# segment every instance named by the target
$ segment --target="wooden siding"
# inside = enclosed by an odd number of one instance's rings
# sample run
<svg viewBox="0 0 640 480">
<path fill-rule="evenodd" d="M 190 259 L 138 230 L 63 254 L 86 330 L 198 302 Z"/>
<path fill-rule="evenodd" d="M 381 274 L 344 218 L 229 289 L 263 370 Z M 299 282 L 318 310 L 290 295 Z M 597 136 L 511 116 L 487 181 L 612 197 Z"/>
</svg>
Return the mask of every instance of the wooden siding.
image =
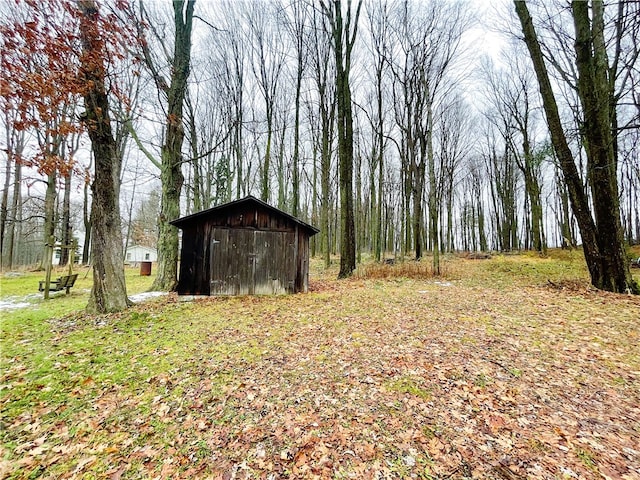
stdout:
<svg viewBox="0 0 640 480">
<path fill-rule="evenodd" d="M 295 234 L 291 232 L 277 232 L 243 229 L 214 228 L 211 235 L 210 254 L 210 294 L 215 295 L 278 294 L 295 293 L 296 275 Z"/>
<path fill-rule="evenodd" d="M 209 247 L 208 243 L 209 233 L 209 225 L 205 224 L 195 224 L 183 230 L 182 239 L 179 280 L 177 290 L 179 295 L 210 295 L 209 278 Z"/>
<path fill-rule="evenodd" d="M 182 243 L 179 280 L 177 290 L 179 295 L 236 295 L 259 294 L 282 294 L 308 291 L 309 247 L 309 237 L 318 230 L 252 197 L 246 198 L 171 222 L 182 228 Z"/>
<path fill-rule="evenodd" d="M 297 272 L 296 281 L 296 292 L 302 292 L 307 293 L 309 285 L 308 281 L 309 263 L 309 257 L 310 253 L 309 248 L 309 237 L 301 232 L 297 232 L 298 237 L 297 242 L 298 249 L 296 267 Z"/>
<path fill-rule="evenodd" d="M 230 228 L 247 228 L 259 230 L 276 231 L 294 231 L 297 226 L 294 222 L 285 217 L 275 215 L 266 209 L 249 205 L 240 205 L 233 209 L 220 214 L 208 220 L 211 225 Z"/>
</svg>

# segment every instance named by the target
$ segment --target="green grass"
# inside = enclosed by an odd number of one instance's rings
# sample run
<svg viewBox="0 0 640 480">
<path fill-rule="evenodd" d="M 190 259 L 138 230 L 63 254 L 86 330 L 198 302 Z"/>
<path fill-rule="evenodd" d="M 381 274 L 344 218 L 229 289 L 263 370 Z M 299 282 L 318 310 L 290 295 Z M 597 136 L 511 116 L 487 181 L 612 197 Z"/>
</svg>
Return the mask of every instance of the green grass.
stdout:
<svg viewBox="0 0 640 480">
<path fill-rule="evenodd" d="M 391 391 L 394 391 L 399 393 L 413 395 L 424 400 L 430 399 L 431 393 L 421 385 L 421 380 L 408 376 L 403 376 L 387 383 L 386 388 Z"/>
<path fill-rule="evenodd" d="M 43 272 L 25 272 L 20 277 L 2 277 L 0 284 L 0 299 L 12 298 L 17 301 L 22 301 L 26 299 L 30 306 L 0 313 L 1 317 L 0 327 L 5 341 L 3 345 L 3 354 L 11 356 L 30 347 L 35 351 L 45 341 L 55 337 L 55 330 L 73 329 L 78 325 L 88 321 L 85 317 L 69 317 L 64 320 L 51 321 L 57 319 L 82 312 L 88 301 L 91 284 L 91 273 L 87 276 L 80 274 L 76 283 L 68 295 L 63 292 L 54 293 L 49 300 L 44 300 L 42 293 L 37 291 L 38 283 L 43 277 Z M 129 294 L 141 293 L 149 289 L 153 280 L 152 276 L 141 277 L 138 270 L 129 267 L 126 271 L 127 290 Z M 89 348 L 94 347 L 90 338 L 87 342 Z M 42 351 L 37 355 L 43 355 Z M 46 361 L 42 359 L 46 366 Z"/>
<path fill-rule="evenodd" d="M 36 305 L 41 305 L 43 301 L 43 293 L 38 291 L 38 282 L 45 279 L 45 271 L 31 271 L 23 270 L 14 272 L 10 276 L 5 273 L 0 276 L 0 299 L 15 298 L 22 299 L 28 296 L 27 301 Z M 78 304 L 88 301 L 88 295 L 92 285 L 92 271 L 87 267 L 78 267 L 73 272 L 79 274 L 75 284 L 67 296 L 64 291 L 50 293 L 50 301 L 46 303 L 47 309 L 58 307 L 62 310 L 73 311 L 78 309 Z M 128 295 L 149 291 L 155 277 L 155 273 L 150 276 L 140 276 L 138 268 L 126 267 L 125 274 Z M 67 268 L 57 268 L 52 271 L 51 278 L 54 279 L 60 276 L 68 274 Z"/>
<path fill-rule="evenodd" d="M 592 291 L 577 253 L 553 252 L 547 259 L 533 255 L 501 256 L 479 261 L 447 257 L 447 275 L 436 279 L 428 275 L 376 277 L 335 281 L 335 271 L 324 272 L 316 261 L 311 264 L 311 293 L 290 296 L 214 298 L 182 303 L 170 295 L 142 303 L 116 315 L 91 316 L 84 313 L 91 279 L 81 277 L 70 295 L 58 294 L 49 301 L 34 299 L 31 307 L 3 313 L 0 328 L 0 478 L 214 478 L 226 476 L 297 478 L 370 478 L 376 471 L 383 477 L 454 478 L 464 469 L 489 477 L 492 465 L 511 457 L 516 465 L 535 465 L 544 451 L 543 472 L 517 467 L 521 478 L 553 477 L 560 465 L 588 478 L 602 465 L 640 464 L 620 457 L 623 447 L 633 448 L 638 422 L 628 418 L 639 401 L 638 298 Z M 2 297 L 32 294 L 42 274 L 28 273 L 23 277 L 2 279 Z M 605 413 L 617 445 L 608 445 L 606 437 L 573 428 L 585 419 L 602 417 Z M 147 290 L 153 280 L 129 268 L 126 281 L 131 294 Z M 548 282 L 572 282 L 575 288 L 564 290 L 548 287 Z M 574 446 L 571 458 L 556 447 L 561 441 Z"/>
</svg>

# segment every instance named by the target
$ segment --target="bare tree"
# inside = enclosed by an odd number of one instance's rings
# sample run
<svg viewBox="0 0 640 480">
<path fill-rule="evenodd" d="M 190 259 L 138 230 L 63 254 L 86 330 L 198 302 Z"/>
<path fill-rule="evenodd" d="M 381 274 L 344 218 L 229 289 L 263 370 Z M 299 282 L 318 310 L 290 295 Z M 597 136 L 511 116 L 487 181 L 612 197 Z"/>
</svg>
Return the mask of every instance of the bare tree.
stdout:
<svg viewBox="0 0 640 480">
<path fill-rule="evenodd" d="M 334 131 L 335 109 L 335 82 L 329 81 L 335 69 L 331 56 L 331 37 L 323 34 L 329 29 L 327 16 L 319 14 L 314 8 L 311 20 L 311 32 L 308 40 L 310 44 L 309 49 L 312 53 L 310 59 L 310 72 L 317 95 L 309 99 L 308 103 L 309 107 L 313 142 L 320 158 L 320 240 L 325 269 L 331 265 L 331 241 L 332 225 L 330 216 L 331 208 L 331 173 L 332 169 L 331 154 Z"/>
<path fill-rule="evenodd" d="M 372 145 L 369 188 L 371 197 L 372 241 L 375 261 L 380 261 L 383 254 L 383 225 L 382 221 L 383 211 L 384 167 L 385 149 L 387 142 L 385 131 L 384 81 L 385 74 L 389 67 L 389 28 L 388 9 L 386 1 L 379 0 L 376 4 L 369 4 L 367 10 L 370 38 L 370 48 L 373 65 L 373 82 L 375 86 L 375 107 L 370 118 L 373 137 Z M 377 168 L 377 180 L 375 173 Z"/>
<path fill-rule="evenodd" d="M 161 211 L 159 219 L 158 264 L 158 272 L 151 289 L 164 290 L 173 290 L 177 284 L 178 240 L 178 229 L 169 223 L 180 216 L 180 196 L 184 178 L 182 171 L 183 158 L 182 151 L 184 136 L 183 110 L 186 94 L 190 69 L 192 34 L 195 0 L 175 0 L 173 4 L 174 22 L 174 38 L 173 53 L 169 55 L 160 37 L 156 34 L 156 38 L 164 47 L 166 60 L 170 66 L 170 78 L 168 82 L 164 76 L 158 63 L 152 56 L 147 43 L 142 44 L 145 62 L 158 89 L 166 99 L 166 128 L 163 143 L 161 147 L 160 177 L 162 186 L 162 194 Z"/>
<path fill-rule="evenodd" d="M 469 104 L 460 96 L 451 95 L 447 103 L 441 106 L 435 126 L 436 148 L 436 157 L 439 172 L 437 186 L 437 202 L 439 206 L 439 222 L 441 226 L 440 239 L 440 248 L 444 251 L 451 251 L 455 250 L 454 237 L 454 204 L 459 171 L 464 161 L 469 155 L 472 148 L 473 130 L 474 119 L 469 113 L 471 109 Z"/>
<path fill-rule="evenodd" d="M 594 218 L 586 194 L 582 188 L 580 177 L 559 116 L 557 104 L 536 30 L 528 8 L 524 1 L 514 1 L 515 9 L 520 21 L 525 41 L 534 66 L 553 144 L 567 184 L 573 210 L 580 228 L 586 262 L 590 272 L 592 284 L 598 288 L 618 292 L 640 293 L 640 289 L 631 276 L 625 253 L 619 206 L 615 152 L 612 131 L 612 112 L 611 81 L 604 35 L 604 5 L 602 1 L 595 0 L 591 5 L 581 1 L 572 1 L 571 10 L 575 31 L 575 62 L 577 70 L 577 87 L 582 109 L 584 136 L 587 158 L 587 169 L 592 195 Z"/>
<path fill-rule="evenodd" d="M 481 153 L 485 166 L 485 171 L 490 181 L 490 194 L 493 213 L 493 229 L 496 241 L 494 243 L 495 248 L 504 251 L 508 251 L 519 248 L 517 208 L 516 190 L 518 182 L 517 171 L 514 153 L 511 147 L 514 143 L 508 136 L 512 134 L 507 128 L 496 132 L 493 125 L 489 125 L 485 134 L 485 142 Z"/>
<path fill-rule="evenodd" d="M 504 139 L 509 143 L 508 147 L 524 180 L 524 184 L 531 216 L 527 219 L 528 229 L 527 236 L 531 236 L 533 248 L 539 252 L 546 252 L 546 244 L 540 182 L 540 167 L 545 154 L 544 150 L 537 150 L 534 141 L 534 114 L 536 96 L 532 89 L 534 80 L 527 69 L 514 58 L 507 57 L 506 67 L 499 70 L 494 64 L 486 64 L 484 68 L 487 84 L 485 94 L 495 114 L 487 116 L 501 132 Z"/>
<path fill-rule="evenodd" d="M 212 157 L 207 152 L 206 161 L 218 158 L 218 166 L 214 168 L 225 178 L 211 178 L 216 185 L 216 192 L 220 186 L 220 194 L 215 194 L 217 202 L 245 196 L 249 193 L 250 178 L 246 146 L 249 111 L 252 97 L 246 93 L 253 87 L 251 77 L 246 70 L 250 53 L 249 46 L 251 41 L 248 24 L 242 19 L 248 15 L 244 11 L 246 3 L 227 0 L 218 4 L 212 9 L 210 4 L 203 4 L 208 20 L 202 20 L 209 28 L 206 40 L 215 47 L 201 53 L 201 68 L 197 73 L 197 96 L 191 102 L 192 110 L 201 112 L 199 118 L 193 119 L 200 124 L 202 150 L 212 151 Z M 215 136 L 215 142 L 211 145 L 211 135 Z M 205 129 L 209 129 L 209 134 L 205 135 Z"/>
<path fill-rule="evenodd" d="M 408 202 L 410 198 L 412 208 L 411 237 L 407 226 L 407 242 L 412 237 L 416 260 L 422 257 L 424 223 L 423 204 L 426 182 L 428 178 L 428 221 L 429 245 L 433 252 L 433 273 L 440 274 L 439 235 L 439 207 L 437 187 L 437 174 L 433 135 L 437 105 L 449 92 L 454 83 L 451 75 L 455 66 L 454 62 L 461 52 L 461 36 L 469 25 L 469 17 L 466 9 L 460 4 L 442 4 L 433 2 L 425 6 L 406 0 L 400 3 L 395 19 L 397 43 L 396 50 L 390 53 L 394 58 L 390 60 L 394 74 L 395 95 L 397 107 L 396 117 L 403 136 L 401 151 L 403 153 L 408 216 Z"/>
<path fill-rule="evenodd" d="M 351 275 L 356 266 L 355 223 L 354 215 L 353 182 L 354 147 L 352 103 L 350 81 L 351 61 L 353 48 L 355 43 L 362 0 L 358 0 L 354 13 L 352 9 L 351 0 L 347 0 L 346 5 L 340 0 L 333 0 L 332 5 L 327 1 L 321 3 L 322 9 L 329 22 L 336 67 L 336 85 L 338 150 L 340 181 L 340 264 L 339 278 L 344 278 Z"/>
<path fill-rule="evenodd" d="M 275 13 L 270 10 L 278 7 L 274 4 L 255 1 L 246 2 L 246 9 L 244 13 L 248 26 L 250 37 L 249 44 L 251 48 L 251 65 L 256 82 L 263 101 L 264 115 L 266 126 L 266 133 L 265 148 L 261 166 L 260 190 L 262 199 L 268 202 L 270 198 L 270 186 L 276 117 L 279 106 L 280 79 L 285 66 L 285 51 L 277 40 L 279 34 L 275 27 Z"/>
<path fill-rule="evenodd" d="M 25 146 L 25 132 L 12 127 L 13 122 L 6 117 L 16 115 L 15 109 L 8 106 L 4 109 L 5 119 L 5 131 L 6 151 L 5 176 L 0 205 L 0 268 L 12 268 L 13 264 L 16 226 L 16 221 L 19 216 L 18 209 L 20 202 L 21 171 L 22 167 L 21 160 Z"/>
<path fill-rule="evenodd" d="M 286 24 L 293 41 L 295 58 L 295 98 L 294 103 L 295 115 L 293 127 L 294 131 L 292 161 L 292 198 L 291 213 L 295 216 L 299 216 L 300 190 L 300 125 L 301 103 L 302 88 L 303 78 L 307 63 L 307 42 L 305 41 L 308 18 L 308 11 L 306 3 L 299 1 L 291 3 L 291 10 L 290 14 L 286 19 Z"/>
<path fill-rule="evenodd" d="M 130 303 L 127 297 L 123 265 L 122 238 L 118 197 L 118 189 L 120 159 L 111 127 L 108 99 L 105 87 L 105 70 L 103 65 L 105 53 L 105 46 L 98 29 L 98 8 L 94 0 L 82 0 L 79 4 L 81 14 L 80 19 L 80 33 L 82 41 L 82 51 L 80 67 L 81 76 L 88 87 L 84 96 L 85 108 L 84 120 L 92 143 L 95 165 L 95 174 L 92 186 L 93 195 L 92 210 L 92 226 L 94 235 L 92 245 L 93 273 L 93 284 L 87 310 L 94 313 L 106 313 L 125 309 Z"/>
</svg>

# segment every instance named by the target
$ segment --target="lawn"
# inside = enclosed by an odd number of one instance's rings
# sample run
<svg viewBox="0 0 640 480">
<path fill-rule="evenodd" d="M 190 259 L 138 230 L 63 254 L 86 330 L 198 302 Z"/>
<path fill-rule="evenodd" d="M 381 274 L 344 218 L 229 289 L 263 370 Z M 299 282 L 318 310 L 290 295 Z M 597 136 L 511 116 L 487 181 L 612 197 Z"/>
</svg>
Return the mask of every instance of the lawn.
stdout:
<svg viewBox="0 0 640 480">
<path fill-rule="evenodd" d="M 379 266 L 365 263 L 350 280 L 334 281 L 337 270 L 323 271 L 318 263 L 312 263 L 311 292 L 291 296 L 215 298 L 183 302 L 173 295 L 146 301 L 118 315 L 88 316 L 82 312 L 91 278 L 79 279 L 71 295 L 58 295 L 48 302 L 36 301 L 28 308 L 3 312 L 1 331 L 0 478 L 221 478 L 353 478 L 640 479 L 640 298 L 596 291 L 589 287 L 582 258 L 577 252 L 557 252 L 544 259 L 532 254 L 494 257 L 485 261 L 451 257 L 444 260 L 442 278 L 427 276 L 428 261 Z M 37 273 L 2 280 L 2 297 L 32 293 L 37 287 Z M 127 273 L 130 294 L 148 289 L 152 278 Z"/>
</svg>

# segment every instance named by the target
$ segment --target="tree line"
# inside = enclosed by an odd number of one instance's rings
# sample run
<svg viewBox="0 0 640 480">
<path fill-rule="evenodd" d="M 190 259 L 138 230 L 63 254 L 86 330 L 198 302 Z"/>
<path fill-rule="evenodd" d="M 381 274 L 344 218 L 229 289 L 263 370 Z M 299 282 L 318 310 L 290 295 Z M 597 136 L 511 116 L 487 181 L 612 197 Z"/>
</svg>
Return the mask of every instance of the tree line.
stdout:
<svg viewBox="0 0 640 480">
<path fill-rule="evenodd" d="M 629 271 L 624 245 L 640 241 L 639 79 L 638 60 L 640 4 L 575 1 L 568 5 L 515 1 L 503 16 L 475 14 L 469 2 L 399 0 L 249 1 L 97 2 L 30 1 L 2 5 L 2 102 L 5 161 L 0 216 L 3 268 L 38 261 L 46 239 L 53 234 L 68 244 L 74 228 L 85 230 L 85 261 L 90 258 L 95 272 L 91 310 L 113 311 L 127 307 L 121 251 L 134 235 L 157 238 L 159 265 L 154 288 L 171 290 L 176 286 L 179 238 L 169 221 L 251 193 L 321 229 L 311 248 L 329 266 L 333 254 L 340 254 L 340 277 L 348 277 L 365 254 L 379 262 L 389 256 L 420 259 L 428 251 L 434 275 L 439 273 L 441 251 L 533 249 L 544 254 L 548 246 L 583 247 L 594 286 L 614 291 L 638 291 Z M 478 55 L 473 30 L 489 23 L 503 32 L 504 52 L 498 57 Z M 148 201 L 142 174 L 156 187 Z M 154 229 L 141 210 L 153 212 L 158 222 Z"/>
</svg>

